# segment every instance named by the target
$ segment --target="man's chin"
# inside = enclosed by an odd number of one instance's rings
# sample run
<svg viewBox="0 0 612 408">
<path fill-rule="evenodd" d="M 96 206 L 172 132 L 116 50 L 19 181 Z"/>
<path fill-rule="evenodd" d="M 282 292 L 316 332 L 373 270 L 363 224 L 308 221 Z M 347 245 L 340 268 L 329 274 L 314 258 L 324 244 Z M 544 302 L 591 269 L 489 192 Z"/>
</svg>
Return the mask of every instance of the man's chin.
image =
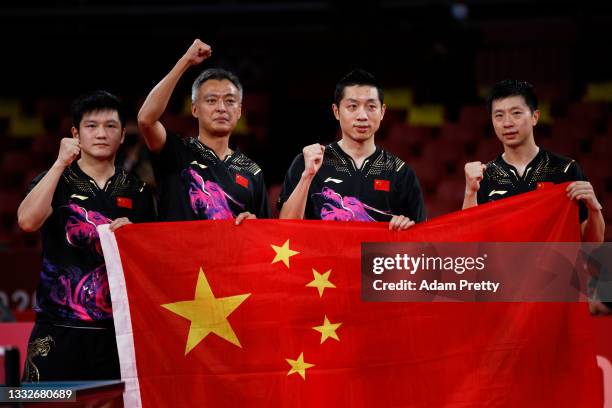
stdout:
<svg viewBox="0 0 612 408">
<path fill-rule="evenodd" d="M 374 133 L 352 133 L 347 136 L 351 139 L 356 142 L 364 142 L 369 140 L 374 137 Z"/>
<path fill-rule="evenodd" d="M 207 131 L 213 136 L 220 137 L 224 137 L 232 133 L 235 127 L 236 126 L 232 126 L 229 124 L 225 125 L 221 125 L 213 126 Z"/>
</svg>

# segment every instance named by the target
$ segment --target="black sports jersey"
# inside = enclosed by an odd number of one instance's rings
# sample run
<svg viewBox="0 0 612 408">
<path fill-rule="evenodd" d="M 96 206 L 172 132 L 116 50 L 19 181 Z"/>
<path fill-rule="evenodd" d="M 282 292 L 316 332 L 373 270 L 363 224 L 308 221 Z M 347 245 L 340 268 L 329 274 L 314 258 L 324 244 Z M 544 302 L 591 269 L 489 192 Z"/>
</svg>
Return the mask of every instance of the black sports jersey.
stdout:
<svg viewBox="0 0 612 408">
<path fill-rule="evenodd" d="M 270 218 L 271 214 L 268 202 L 263 173 L 258 165 L 238 150 L 221 161 L 212 150 L 195 138 L 190 137 L 182 138 L 168 133 L 162 152 L 154 156 L 154 169 L 160 195 L 159 218 L 163 221 L 199 220 L 212 219 L 230 219 L 245 211 L 251 212 L 259 218 Z"/>
<path fill-rule="evenodd" d="M 100 189 L 92 178 L 82 171 L 75 160 L 63 173 L 58 182 L 52 201 L 52 213 L 41 227 L 43 262 L 40 280 L 37 290 L 37 321 L 81 326 L 86 325 L 107 326 L 112 324 L 112 313 L 106 269 L 96 227 L 121 217 L 127 217 L 133 222 L 154 221 L 154 212 L 153 195 L 145 185 L 135 177 L 120 169 L 107 181 L 104 189 Z M 30 186 L 30 190 L 39 182 L 46 173 L 42 173 L 34 179 Z"/>
<path fill-rule="evenodd" d="M 414 171 L 398 158 L 377 146 L 374 153 L 364 161 L 361 169 L 357 169 L 352 158 L 342 150 L 338 144 L 335 142 L 326 146 L 322 163 L 309 188 L 305 212 L 305 219 L 361 221 L 389 221 L 393 215 L 404 215 L 416 222 L 425 221 L 425 211 L 422 193 L 418 180 Z M 298 183 L 305 168 L 303 154 L 299 154 L 294 160 L 287 173 L 278 202 L 279 210 L 289 197 Z"/>
<path fill-rule="evenodd" d="M 582 170 L 575 160 L 558 155 L 540 148 L 539 152 L 527 166 L 522 177 L 518 175 L 516 168 L 505 161 L 500 154 L 494 161 L 487 163 L 485 171 L 477 195 L 477 203 L 481 204 L 522 193 L 532 191 L 544 186 L 544 182 L 557 184 L 570 181 L 582 181 L 586 180 Z M 586 206 L 580 201 L 580 220 L 585 221 L 588 215 Z"/>
</svg>

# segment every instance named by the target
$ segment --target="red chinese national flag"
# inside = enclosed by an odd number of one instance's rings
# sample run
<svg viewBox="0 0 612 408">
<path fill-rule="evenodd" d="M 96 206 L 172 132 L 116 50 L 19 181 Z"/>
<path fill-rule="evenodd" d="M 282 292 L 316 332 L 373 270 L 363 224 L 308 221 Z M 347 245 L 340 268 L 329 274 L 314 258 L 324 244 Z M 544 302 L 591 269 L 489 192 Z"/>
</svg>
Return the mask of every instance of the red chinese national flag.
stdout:
<svg viewBox="0 0 612 408">
<path fill-rule="evenodd" d="M 384 191 L 389 192 L 390 190 L 390 182 L 389 180 L 375 179 L 374 182 L 374 189 L 380 191 Z"/>
<path fill-rule="evenodd" d="M 124 208 L 132 209 L 133 203 L 132 204 L 132 199 L 124 197 L 117 197 L 116 200 L 117 206 Z"/>
<path fill-rule="evenodd" d="M 243 187 L 248 188 L 249 183 L 248 179 L 243 176 L 239 174 L 236 174 L 235 179 L 236 183 L 242 186 Z"/>
<path fill-rule="evenodd" d="M 562 185 L 441 217 L 402 232 L 389 232 L 387 224 L 302 221 L 248 220 L 238 227 L 227 221 L 175 222 L 126 226 L 113 235 L 101 227 L 101 236 L 108 270 L 123 378 L 126 383 L 125 406 L 282 406 L 385 407 L 390 406 L 445 407 L 499 406 L 504 407 L 569 407 L 602 405 L 601 376 L 596 364 L 586 303 L 370 303 L 361 301 L 360 242 L 443 241 L 574 241 L 579 239 L 577 206 L 566 199 Z"/>
</svg>

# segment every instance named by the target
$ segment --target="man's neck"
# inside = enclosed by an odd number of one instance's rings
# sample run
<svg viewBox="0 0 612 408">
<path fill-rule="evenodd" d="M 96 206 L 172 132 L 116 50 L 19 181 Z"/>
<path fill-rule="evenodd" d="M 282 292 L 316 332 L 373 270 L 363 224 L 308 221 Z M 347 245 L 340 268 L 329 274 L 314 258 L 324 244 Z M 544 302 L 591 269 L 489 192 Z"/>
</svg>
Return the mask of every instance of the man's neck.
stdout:
<svg viewBox="0 0 612 408">
<path fill-rule="evenodd" d="M 338 144 L 343 151 L 352 158 L 357 168 L 361 168 L 365 159 L 371 155 L 376 151 L 376 147 L 374 142 L 374 138 L 371 138 L 365 141 L 361 142 L 356 141 L 347 137 L 343 137 L 338 143 Z"/>
<path fill-rule="evenodd" d="M 539 151 L 539 148 L 532 139 L 530 142 L 520 146 L 514 147 L 504 147 L 504 152 L 502 156 L 503 160 L 514 167 L 518 171 L 518 176 L 522 177 L 525 173 L 528 164 L 535 158 Z"/>
<path fill-rule="evenodd" d="M 198 138 L 200 142 L 208 147 L 213 150 L 216 155 L 220 160 L 224 160 L 226 156 L 232 153 L 232 151 L 229 147 L 229 139 L 230 135 L 222 136 L 211 136 L 201 132 Z"/>
<path fill-rule="evenodd" d="M 94 180 L 100 189 L 103 189 L 107 182 L 115 173 L 114 157 L 106 160 L 100 160 L 82 155 L 80 159 L 76 162 L 82 171 Z"/>
<path fill-rule="evenodd" d="M 514 166 L 525 166 L 531 162 L 536 156 L 540 150 L 538 146 L 533 142 L 521 146 L 513 147 L 504 147 L 504 153 L 502 157 L 506 162 Z"/>
</svg>

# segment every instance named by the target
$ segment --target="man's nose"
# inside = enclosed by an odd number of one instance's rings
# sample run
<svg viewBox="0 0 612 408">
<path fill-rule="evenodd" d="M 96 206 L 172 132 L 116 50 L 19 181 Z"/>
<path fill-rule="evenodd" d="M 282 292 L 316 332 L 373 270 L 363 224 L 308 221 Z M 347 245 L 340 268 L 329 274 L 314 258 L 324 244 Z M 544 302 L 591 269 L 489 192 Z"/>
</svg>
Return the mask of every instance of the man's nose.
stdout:
<svg viewBox="0 0 612 408">
<path fill-rule="evenodd" d="M 368 118 L 367 112 L 365 107 L 359 107 L 357 113 L 357 119 L 360 120 L 367 120 Z"/>
<path fill-rule="evenodd" d="M 216 107 L 218 111 L 226 111 L 226 106 L 225 102 L 221 99 L 219 99 L 217 103 L 217 107 Z"/>
</svg>

